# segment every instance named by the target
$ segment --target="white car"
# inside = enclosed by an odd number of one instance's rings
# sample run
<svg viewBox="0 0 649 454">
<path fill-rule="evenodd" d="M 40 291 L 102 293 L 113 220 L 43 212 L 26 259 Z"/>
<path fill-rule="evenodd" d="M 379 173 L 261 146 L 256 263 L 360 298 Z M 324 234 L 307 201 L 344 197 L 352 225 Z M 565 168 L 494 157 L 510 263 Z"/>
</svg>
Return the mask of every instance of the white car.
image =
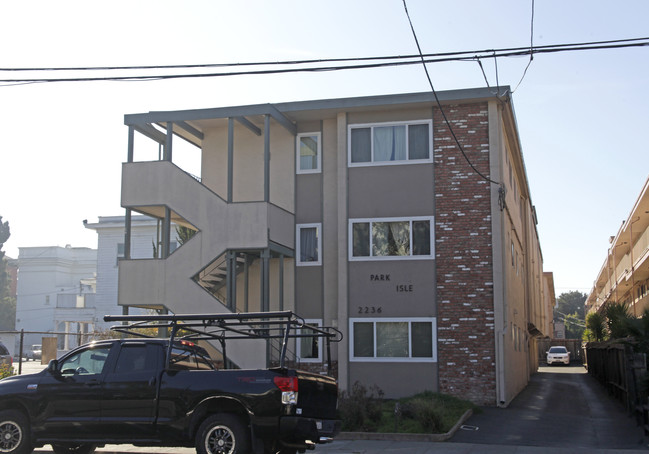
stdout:
<svg viewBox="0 0 649 454">
<path fill-rule="evenodd" d="M 570 353 L 565 346 L 552 346 L 547 352 L 547 364 L 551 365 L 555 363 L 562 363 L 566 365 L 570 365 Z"/>
</svg>

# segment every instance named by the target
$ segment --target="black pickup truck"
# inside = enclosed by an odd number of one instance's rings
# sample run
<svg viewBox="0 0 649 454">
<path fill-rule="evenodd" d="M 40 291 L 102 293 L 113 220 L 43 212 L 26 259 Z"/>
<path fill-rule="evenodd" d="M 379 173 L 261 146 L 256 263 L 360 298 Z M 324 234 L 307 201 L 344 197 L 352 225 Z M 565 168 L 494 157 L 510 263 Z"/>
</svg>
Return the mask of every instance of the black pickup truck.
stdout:
<svg viewBox="0 0 649 454">
<path fill-rule="evenodd" d="M 126 316 L 105 317 L 109 321 L 123 322 L 112 329 L 141 336 L 151 336 L 152 329 L 159 333 L 152 337 L 136 337 L 95 341 L 80 347 L 49 363 L 48 368 L 37 374 L 10 377 L 0 381 L 0 452 L 4 454 L 28 454 L 36 447 L 51 444 L 56 454 L 89 454 L 101 445 L 123 443 L 143 446 L 170 446 L 195 447 L 198 454 L 296 453 L 311 449 L 318 443 L 330 441 L 340 431 L 340 423 L 336 418 L 337 384 L 335 379 L 327 375 L 310 373 L 286 367 L 287 350 L 291 342 L 310 335 L 325 343 L 342 339 L 340 332 L 332 328 L 306 326 L 300 318 L 289 312 L 267 312 L 253 314 Z M 269 351 L 271 342 L 276 341 L 278 353 L 270 367 L 259 369 L 236 369 L 226 354 L 226 344 L 235 339 L 255 339 Z M 199 343 L 219 353 L 215 359 Z M 216 341 L 217 349 L 201 343 L 208 340 Z"/>
</svg>

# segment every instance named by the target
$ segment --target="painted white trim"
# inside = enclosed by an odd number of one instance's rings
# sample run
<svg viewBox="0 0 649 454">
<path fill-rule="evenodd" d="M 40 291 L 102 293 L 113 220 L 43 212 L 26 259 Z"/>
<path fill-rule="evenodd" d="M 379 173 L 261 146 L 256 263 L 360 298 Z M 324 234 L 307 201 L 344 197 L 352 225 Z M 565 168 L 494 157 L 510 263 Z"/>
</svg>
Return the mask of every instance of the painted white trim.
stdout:
<svg viewBox="0 0 649 454">
<path fill-rule="evenodd" d="M 437 362 L 437 338 L 436 317 L 398 317 L 394 318 L 349 318 L 349 340 L 350 362 L 423 362 L 430 363 Z M 376 322 L 408 322 L 408 339 L 409 357 L 355 357 L 354 346 L 354 324 L 359 322 L 369 322 L 373 323 L 373 339 L 374 343 L 373 348 L 374 355 L 376 355 L 377 340 L 376 331 Z M 411 324 L 414 322 L 430 322 L 432 325 L 432 357 L 412 357 L 411 332 Z"/>
<path fill-rule="evenodd" d="M 349 124 L 347 138 L 348 143 L 347 148 L 347 153 L 348 167 L 361 167 L 374 166 L 397 165 L 407 165 L 427 163 L 432 163 L 434 159 L 433 148 L 433 136 L 432 119 L 421 119 L 423 120 L 402 121 L 377 123 L 355 124 Z M 417 125 L 422 124 L 427 124 L 429 133 L 429 159 L 410 159 L 395 161 L 374 161 L 374 135 L 373 131 L 374 127 L 404 126 Z M 352 129 L 358 129 L 361 128 L 370 128 L 371 146 L 371 158 L 369 162 L 352 162 L 352 152 L 351 147 L 352 133 Z M 409 155 L 409 136 L 406 131 L 406 149 Z"/>
<path fill-rule="evenodd" d="M 296 230 L 295 247 L 296 253 L 295 262 L 296 266 L 321 266 L 322 262 L 322 223 L 311 223 L 309 224 L 296 224 Z M 300 260 L 301 256 L 301 251 L 300 230 L 304 228 L 316 228 L 318 260 L 316 261 L 303 262 Z"/>
<path fill-rule="evenodd" d="M 299 361 L 303 363 L 321 363 L 323 360 L 323 345 L 324 338 L 320 337 L 316 339 L 318 339 L 318 358 L 301 358 L 301 338 L 296 338 L 296 355 Z M 305 324 L 314 325 L 318 327 L 322 327 L 323 325 L 322 319 L 304 319 Z M 297 333 L 301 333 L 301 329 L 299 329 Z"/>
<path fill-rule="evenodd" d="M 348 257 L 349 261 L 374 261 L 397 260 L 432 260 L 435 256 L 434 230 L 435 226 L 434 221 L 434 216 L 415 216 L 411 217 L 377 218 L 350 218 L 348 221 Z M 353 225 L 359 223 L 370 223 L 369 250 L 371 255 L 373 249 L 372 238 L 372 223 L 377 222 L 403 222 L 406 221 L 411 222 L 409 231 L 410 237 L 410 255 L 406 256 L 353 256 Z M 412 221 L 430 221 L 430 255 L 413 255 L 413 238 Z"/>
<path fill-rule="evenodd" d="M 301 133 L 297 134 L 296 139 L 296 174 L 314 174 L 321 173 L 322 151 L 322 147 L 321 132 L 311 132 L 309 133 Z M 300 169 L 300 139 L 303 137 L 313 137 L 314 135 L 317 139 L 317 144 L 316 169 Z"/>
</svg>

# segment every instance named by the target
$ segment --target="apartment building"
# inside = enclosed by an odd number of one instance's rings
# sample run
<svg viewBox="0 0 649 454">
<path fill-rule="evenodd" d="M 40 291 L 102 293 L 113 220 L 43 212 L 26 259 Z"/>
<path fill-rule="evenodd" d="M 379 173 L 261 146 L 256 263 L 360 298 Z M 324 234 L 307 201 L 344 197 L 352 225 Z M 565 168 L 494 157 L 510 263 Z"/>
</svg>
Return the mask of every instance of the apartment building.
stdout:
<svg viewBox="0 0 649 454">
<path fill-rule="evenodd" d="M 606 257 L 586 301 L 586 312 L 601 310 L 609 302 L 627 304 L 630 314 L 640 317 L 649 306 L 649 178 L 645 183 L 626 220 L 622 224 L 616 235 L 609 238 L 610 245 L 606 252 Z"/>
<path fill-rule="evenodd" d="M 69 246 L 63 247 L 54 246 L 46 247 L 20 247 L 18 261 L 16 313 L 16 331 L 25 330 L 24 345 L 41 344 L 42 337 L 54 337 L 45 333 L 69 333 L 72 335 L 57 334 L 59 350 L 66 350 L 77 346 L 81 335 L 94 331 L 99 316 L 95 310 L 96 272 L 97 250 L 80 247 Z"/>
<path fill-rule="evenodd" d="M 124 258 L 119 265 L 119 304 L 125 307 L 156 308 L 176 313 L 293 310 L 310 324 L 336 326 L 346 337 L 341 343 L 332 345 L 333 367 L 342 389 L 349 389 L 356 381 L 380 387 L 389 398 L 430 390 L 457 395 L 485 405 L 506 405 L 526 385 L 537 364 L 536 338 L 551 334 L 551 300 L 554 294 L 543 277 L 542 256 L 509 89 L 501 87 L 498 95 L 491 88 L 438 92 L 439 105 L 431 92 L 125 115 L 129 135 L 127 159 L 123 166 L 121 204 L 127 209 Z M 162 228 L 160 256 L 154 259 L 136 259 L 132 254 L 133 212 L 160 219 Z M 298 342 L 291 347 L 302 368 L 325 370 L 323 345 Z M 191 144 L 200 154 L 200 175 L 192 175 L 176 163 L 178 144 Z M 227 352 L 242 368 L 269 357 L 267 348 Z M 171 251 L 172 223 L 197 232 L 175 251 Z M 139 148 L 149 141 L 161 149 L 159 160 L 142 159 Z"/>
<path fill-rule="evenodd" d="M 97 231 L 97 272 L 95 305 L 98 316 L 96 327 L 101 330 L 108 330 L 112 324 L 103 322 L 103 315 L 121 315 L 122 309 L 118 304 L 118 263 L 124 256 L 125 216 L 99 216 L 97 222 L 90 222 L 84 221 L 85 228 Z M 156 257 L 160 248 L 160 221 L 146 216 L 131 216 L 131 259 L 148 259 Z M 170 250 L 174 251 L 178 243 L 177 235 L 173 231 L 170 243 Z M 130 314 L 142 313 L 131 309 Z"/>
</svg>

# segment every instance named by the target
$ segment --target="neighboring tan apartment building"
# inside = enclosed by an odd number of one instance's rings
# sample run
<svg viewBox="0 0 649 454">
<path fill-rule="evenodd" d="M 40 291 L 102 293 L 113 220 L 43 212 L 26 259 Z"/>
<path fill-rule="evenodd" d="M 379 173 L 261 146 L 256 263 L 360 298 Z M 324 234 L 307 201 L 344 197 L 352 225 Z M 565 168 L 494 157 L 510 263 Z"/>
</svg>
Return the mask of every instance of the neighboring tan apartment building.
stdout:
<svg viewBox="0 0 649 454">
<path fill-rule="evenodd" d="M 504 96 L 496 96 L 491 88 L 440 92 L 437 96 L 471 166 L 456 144 L 431 92 L 125 115 L 129 133 L 128 157 L 122 172 L 122 206 L 126 208 L 125 258 L 119 263 L 119 302 L 120 306 L 154 308 L 178 314 L 292 310 L 312 324 L 337 326 L 346 337 L 333 347 L 334 367 L 342 389 L 350 389 L 355 381 L 380 387 L 389 398 L 428 390 L 452 394 L 486 405 L 507 405 L 526 384 L 538 365 L 536 338 L 551 335 L 551 298 L 543 276 L 542 257 L 510 92 L 501 86 Z M 131 252 L 133 211 L 162 220 L 161 258 L 136 260 Z M 291 347 L 302 367 L 324 371 L 322 345 L 299 342 Z M 194 145 L 200 154 L 200 176 L 191 175 L 176 164 L 177 143 Z M 236 364 L 247 368 L 268 353 L 260 349 L 228 352 Z M 197 230 L 194 236 L 171 253 L 172 223 Z M 142 160 L 138 151 L 146 137 L 161 149 L 159 161 Z"/>
<path fill-rule="evenodd" d="M 593 287 L 586 301 L 586 312 L 602 309 L 606 304 L 610 302 L 627 304 L 630 314 L 640 317 L 649 306 L 649 178 L 645 183 L 628 217 L 622 224 L 616 235 L 609 240 L 610 244 L 603 264 L 598 274 Z"/>
</svg>

